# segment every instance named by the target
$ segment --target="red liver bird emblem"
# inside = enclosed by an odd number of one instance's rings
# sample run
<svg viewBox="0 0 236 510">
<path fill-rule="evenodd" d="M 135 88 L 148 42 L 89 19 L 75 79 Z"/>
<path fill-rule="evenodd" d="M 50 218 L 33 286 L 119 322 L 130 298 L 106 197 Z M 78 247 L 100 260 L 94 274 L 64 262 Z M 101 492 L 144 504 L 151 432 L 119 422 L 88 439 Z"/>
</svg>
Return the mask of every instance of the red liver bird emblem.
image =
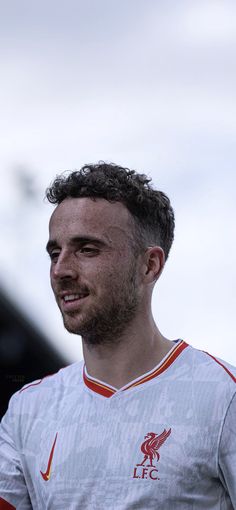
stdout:
<svg viewBox="0 0 236 510">
<path fill-rule="evenodd" d="M 144 458 L 142 462 L 136 465 L 139 466 L 144 466 L 147 460 L 149 459 L 149 464 L 147 464 L 147 467 L 155 467 L 153 466 L 153 462 L 156 458 L 157 463 L 159 461 L 160 457 L 160 455 L 158 451 L 163 444 L 169 436 L 171 433 L 171 428 L 168 430 L 164 429 L 162 433 L 159 435 L 150 431 L 145 437 L 146 440 L 142 443 L 141 448 L 142 453 L 144 454 Z"/>
</svg>

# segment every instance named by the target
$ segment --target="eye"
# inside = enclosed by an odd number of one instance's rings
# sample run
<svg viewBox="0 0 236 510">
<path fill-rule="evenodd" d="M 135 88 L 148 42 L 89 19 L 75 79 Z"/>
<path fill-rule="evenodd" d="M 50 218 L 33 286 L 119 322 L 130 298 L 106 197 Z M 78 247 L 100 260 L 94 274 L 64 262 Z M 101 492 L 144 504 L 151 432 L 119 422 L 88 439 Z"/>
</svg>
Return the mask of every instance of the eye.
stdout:
<svg viewBox="0 0 236 510">
<path fill-rule="evenodd" d="M 51 261 L 56 262 L 59 256 L 60 252 L 59 250 L 52 250 L 49 254 L 49 256 L 51 260 Z"/>
<path fill-rule="evenodd" d="M 93 246 L 82 246 L 79 251 L 84 254 L 89 255 L 94 255 L 98 254 L 99 250 Z"/>
</svg>

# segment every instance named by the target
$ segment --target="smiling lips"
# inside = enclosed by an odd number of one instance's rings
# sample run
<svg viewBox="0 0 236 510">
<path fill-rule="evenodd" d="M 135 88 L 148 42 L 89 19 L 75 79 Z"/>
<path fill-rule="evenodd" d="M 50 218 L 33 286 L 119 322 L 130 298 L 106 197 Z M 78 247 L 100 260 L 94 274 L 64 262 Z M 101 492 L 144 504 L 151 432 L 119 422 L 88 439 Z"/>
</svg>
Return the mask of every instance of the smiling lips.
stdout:
<svg viewBox="0 0 236 510">
<path fill-rule="evenodd" d="M 68 310 L 68 311 L 76 309 L 79 303 L 83 300 L 88 296 L 88 293 L 69 294 L 67 293 L 61 298 L 62 302 L 63 309 L 66 311 Z"/>
<path fill-rule="evenodd" d="M 70 295 L 65 295 L 63 299 L 64 299 L 65 302 L 79 300 L 77 299 L 81 299 L 87 296 L 87 294 L 68 294 Z"/>
</svg>

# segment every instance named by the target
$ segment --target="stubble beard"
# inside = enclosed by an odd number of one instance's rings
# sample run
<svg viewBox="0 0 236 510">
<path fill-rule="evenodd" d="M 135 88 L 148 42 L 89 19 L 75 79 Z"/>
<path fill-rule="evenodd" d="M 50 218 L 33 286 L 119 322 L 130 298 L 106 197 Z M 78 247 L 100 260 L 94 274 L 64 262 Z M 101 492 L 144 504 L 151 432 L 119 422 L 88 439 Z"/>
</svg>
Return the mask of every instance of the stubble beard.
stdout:
<svg viewBox="0 0 236 510">
<path fill-rule="evenodd" d="M 65 328 L 71 333 L 81 335 L 84 342 L 90 347 L 98 345 L 112 344 L 119 343 L 122 339 L 122 335 L 127 327 L 133 320 L 136 316 L 139 304 L 137 279 L 136 272 L 136 264 L 135 260 L 126 275 L 122 274 L 122 281 L 119 280 L 116 285 L 110 283 L 106 293 L 106 297 L 100 307 L 93 307 L 86 313 L 86 317 L 76 320 L 77 312 L 63 315 L 63 320 Z"/>
</svg>

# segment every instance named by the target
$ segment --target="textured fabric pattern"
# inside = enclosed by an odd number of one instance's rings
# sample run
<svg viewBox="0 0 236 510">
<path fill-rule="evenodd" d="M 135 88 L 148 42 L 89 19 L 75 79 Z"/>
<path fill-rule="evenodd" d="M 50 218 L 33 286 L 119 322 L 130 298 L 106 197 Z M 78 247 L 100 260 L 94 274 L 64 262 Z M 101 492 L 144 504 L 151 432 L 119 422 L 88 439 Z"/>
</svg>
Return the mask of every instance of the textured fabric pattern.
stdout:
<svg viewBox="0 0 236 510">
<path fill-rule="evenodd" d="M 149 509 L 178 510 L 227 510 L 236 509 L 236 413 L 235 382 L 236 370 L 228 364 L 221 365 L 207 354 L 188 346 L 163 370 L 157 370 L 158 375 L 139 384 L 113 392 L 109 398 L 100 394 L 87 386 L 83 376 L 83 363 L 76 363 L 41 381 L 37 381 L 25 387 L 11 398 L 8 410 L 2 421 L 0 429 L 0 497 L 20 510 L 34 509 L 39 510 L 105 510 L 145 510 Z M 100 381 L 101 386 L 110 387 Z"/>
</svg>

